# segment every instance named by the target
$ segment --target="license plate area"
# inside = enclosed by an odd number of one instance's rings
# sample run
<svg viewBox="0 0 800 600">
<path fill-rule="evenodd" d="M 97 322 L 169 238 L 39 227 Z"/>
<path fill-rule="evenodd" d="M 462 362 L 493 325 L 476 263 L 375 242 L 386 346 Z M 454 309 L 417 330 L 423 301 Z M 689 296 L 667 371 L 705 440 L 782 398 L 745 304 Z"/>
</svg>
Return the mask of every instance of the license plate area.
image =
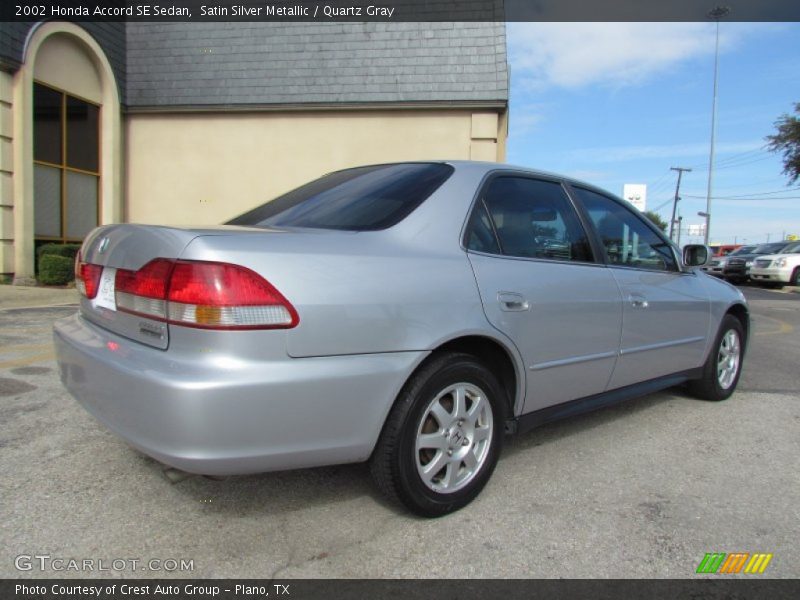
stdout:
<svg viewBox="0 0 800 600">
<path fill-rule="evenodd" d="M 103 308 L 114 311 L 117 310 L 115 298 L 115 278 L 117 269 L 106 267 L 103 270 L 100 280 L 97 294 L 93 302 L 93 307 L 98 308 Z"/>
</svg>

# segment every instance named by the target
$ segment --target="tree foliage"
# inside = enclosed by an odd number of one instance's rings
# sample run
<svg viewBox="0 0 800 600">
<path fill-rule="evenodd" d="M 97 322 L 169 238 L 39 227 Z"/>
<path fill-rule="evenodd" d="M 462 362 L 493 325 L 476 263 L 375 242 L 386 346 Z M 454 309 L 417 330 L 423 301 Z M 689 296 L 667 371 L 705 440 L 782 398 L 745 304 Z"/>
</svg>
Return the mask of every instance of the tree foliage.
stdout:
<svg viewBox="0 0 800 600">
<path fill-rule="evenodd" d="M 645 211 L 643 214 L 654 224 L 664 232 L 667 232 L 668 223 L 658 214 L 652 211 Z"/>
<path fill-rule="evenodd" d="M 784 114 L 774 123 L 777 133 L 767 136 L 768 147 L 771 151 L 781 153 L 783 157 L 784 168 L 783 172 L 789 177 L 789 185 L 794 184 L 800 177 L 800 102 L 794 104 L 795 116 Z"/>
</svg>

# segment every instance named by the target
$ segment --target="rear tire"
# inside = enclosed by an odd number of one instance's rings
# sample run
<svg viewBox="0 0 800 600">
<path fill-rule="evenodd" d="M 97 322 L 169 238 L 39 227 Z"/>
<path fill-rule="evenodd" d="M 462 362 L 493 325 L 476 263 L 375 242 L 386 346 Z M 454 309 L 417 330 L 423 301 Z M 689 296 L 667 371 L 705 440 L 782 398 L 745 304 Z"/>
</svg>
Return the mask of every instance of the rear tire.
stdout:
<svg viewBox="0 0 800 600">
<path fill-rule="evenodd" d="M 398 501 L 411 511 L 424 517 L 437 517 L 456 511 L 471 502 L 480 492 L 491 476 L 501 451 L 506 415 L 506 394 L 495 376 L 472 355 L 460 353 L 444 353 L 432 358 L 410 378 L 392 408 L 370 462 L 370 468 L 376 484 L 388 498 Z"/>
<path fill-rule="evenodd" d="M 722 321 L 712 349 L 703 368 L 703 374 L 701 378 L 689 382 L 688 387 L 690 393 L 696 397 L 704 400 L 719 401 L 729 398 L 735 390 L 741 373 L 745 341 L 744 332 L 741 322 L 734 316 L 727 314 Z"/>
</svg>

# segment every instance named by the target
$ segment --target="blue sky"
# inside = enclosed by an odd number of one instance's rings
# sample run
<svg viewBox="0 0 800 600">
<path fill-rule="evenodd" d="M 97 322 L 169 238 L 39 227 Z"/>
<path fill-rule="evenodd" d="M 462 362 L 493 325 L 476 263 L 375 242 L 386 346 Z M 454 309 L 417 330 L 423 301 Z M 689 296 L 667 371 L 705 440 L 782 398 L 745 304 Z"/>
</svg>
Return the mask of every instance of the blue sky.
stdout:
<svg viewBox="0 0 800 600">
<path fill-rule="evenodd" d="M 647 206 L 669 220 L 677 176 L 669 167 L 690 167 L 694 171 L 684 174 L 679 205 L 684 227 L 682 242 L 703 240 L 686 236 L 685 226 L 703 222 L 696 212 L 705 211 L 710 136 L 715 29 L 713 23 L 508 23 L 507 28 L 511 77 L 511 107 L 507 162 L 574 176 L 621 195 L 623 183 L 647 183 Z M 790 187 L 779 155 L 764 150 L 764 137 L 774 132 L 773 122 L 800 100 L 800 23 L 725 23 L 720 24 L 720 50 L 716 154 L 712 200 L 711 242 L 733 243 L 775 241 L 785 234 L 800 234 L 800 182 Z"/>
</svg>

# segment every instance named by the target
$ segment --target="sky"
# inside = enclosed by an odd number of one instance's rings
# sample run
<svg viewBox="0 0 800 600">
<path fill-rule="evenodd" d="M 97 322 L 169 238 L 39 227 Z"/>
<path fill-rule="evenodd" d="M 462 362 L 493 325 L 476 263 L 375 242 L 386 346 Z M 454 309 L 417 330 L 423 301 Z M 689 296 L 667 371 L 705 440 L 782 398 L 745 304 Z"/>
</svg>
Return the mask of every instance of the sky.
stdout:
<svg viewBox="0 0 800 600">
<path fill-rule="evenodd" d="M 703 241 L 701 237 L 688 237 L 688 226 L 705 222 L 697 213 L 706 210 L 714 68 L 715 24 L 710 23 L 507 23 L 511 89 L 507 159 L 509 163 L 567 175 L 595 184 L 621 197 L 624 183 L 647 183 L 647 210 L 656 210 L 668 223 L 678 175 L 670 167 L 692 168 L 683 175 L 677 212 L 683 216 L 681 244 Z M 766 150 L 764 137 L 775 132 L 774 121 L 800 103 L 800 23 L 738 23 L 721 21 L 720 30 L 717 118 L 710 233 L 710 243 L 755 243 L 780 240 L 785 235 L 800 235 L 800 181 L 789 187 L 780 155 Z"/>
</svg>

